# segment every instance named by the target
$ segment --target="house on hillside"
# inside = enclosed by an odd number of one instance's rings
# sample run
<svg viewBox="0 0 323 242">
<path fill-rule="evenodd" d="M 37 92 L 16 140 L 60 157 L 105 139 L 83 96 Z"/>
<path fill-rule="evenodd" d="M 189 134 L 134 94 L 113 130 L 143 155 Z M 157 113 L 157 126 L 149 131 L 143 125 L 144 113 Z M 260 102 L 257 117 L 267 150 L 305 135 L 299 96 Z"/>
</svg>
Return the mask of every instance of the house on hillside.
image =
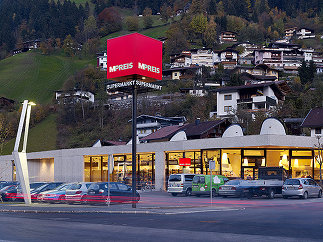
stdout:
<svg viewBox="0 0 323 242">
<path fill-rule="evenodd" d="M 184 51 L 180 54 L 174 54 L 170 56 L 170 62 L 171 68 L 184 67 L 190 67 L 192 65 L 191 52 L 189 51 Z"/>
<path fill-rule="evenodd" d="M 186 118 L 182 116 L 180 117 L 165 117 L 161 116 L 141 115 L 137 117 L 137 135 L 139 139 L 148 135 L 154 132 L 163 127 L 170 126 L 172 126 L 182 124 L 186 122 Z"/>
<path fill-rule="evenodd" d="M 270 110 L 277 105 L 279 101 L 284 101 L 286 92 L 288 91 L 288 87 L 285 81 L 277 81 L 276 82 L 272 82 L 257 84 L 252 84 L 240 86 L 231 86 L 223 87 L 216 89 L 217 97 L 217 117 L 221 118 L 230 116 L 234 115 L 236 110 L 239 108 L 246 110 L 249 112 L 266 111 Z"/>
<path fill-rule="evenodd" d="M 94 93 L 93 93 L 89 91 L 84 91 L 75 89 L 75 90 L 66 91 L 62 91 L 60 90 L 55 92 L 55 98 L 58 104 L 70 104 L 82 102 L 87 102 L 94 103 Z"/>
<path fill-rule="evenodd" d="M 301 126 L 304 128 L 310 128 L 312 137 L 318 136 L 322 136 L 323 134 L 323 107 L 319 107 L 311 109 L 305 118 Z"/>
<path fill-rule="evenodd" d="M 217 68 L 219 64 L 222 64 L 225 70 L 226 69 L 233 69 L 237 66 L 238 62 L 238 51 L 237 51 L 233 49 L 228 49 L 224 50 L 216 52 L 215 63 L 215 67 Z"/>
<path fill-rule="evenodd" d="M 314 30 L 307 28 L 299 28 L 301 29 L 297 30 L 296 34 L 298 39 L 304 39 L 315 38 Z"/>
<path fill-rule="evenodd" d="M 237 42 L 237 34 L 236 32 L 228 31 L 223 31 L 220 33 L 219 40 L 220 44 L 227 42 Z"/>
<path fill-rule="evenodd" d="M 107 53 L 105 52 L 100 52 L 102 53 L 97 53 L 97 68 L 102 71 L 106 71 L 107 69 Z"/>
<path fill-rule="evenodd" d="M 202 73 L 202 67 L 200 66 L 192 66 L 190 67 L 180 67 L 176 68 L 164 69 L 162 70 L 163 80 L 178 80 L 189 79 L 193 78 L 196 74 Z"/>
<path fill-rule="evenodd" d="M 232 73 L 237 74 L 247 73 L 252 75 L 259 76 L 264 76 L 275 77 L 274 81 L 275 80 L 278 80 L 279 76 L 279 71 L 264 64 L 260 64 L 256 66 L 239 66 L 235 67 L 232 71 Z"/>
<path fill-rule="evenodd" d="M 291 27 L 293 28 L 289 28 L 285 29 L 285 38 L 287 39 L 291 39 L 294 35 L 296 33 L 297 27 Z"/>
<path fill-rule="evenodd" d="M 211 48 L 204 48 L 202 49 L 192 49 L 191 52 L 191 63 L 192 65 L 201 66 L 213 67 L 214 66 L 215 58 L 215 54 Z"/>
</svg>

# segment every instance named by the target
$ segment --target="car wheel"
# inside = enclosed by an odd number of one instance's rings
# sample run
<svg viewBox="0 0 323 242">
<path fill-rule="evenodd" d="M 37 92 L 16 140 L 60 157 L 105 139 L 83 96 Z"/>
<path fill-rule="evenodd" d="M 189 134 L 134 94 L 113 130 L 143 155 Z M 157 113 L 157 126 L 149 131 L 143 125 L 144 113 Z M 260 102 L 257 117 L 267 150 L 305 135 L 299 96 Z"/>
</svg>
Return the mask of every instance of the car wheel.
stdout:
<svg viewBox="0 0 323 242">
<path fill-rule="evenodd" d="M 191 196 L 192 194 L 192 189 L 190 188 L 189 187 L 186 191 L 185 195 L 187 196 Z"/>
<path fill-rule="evenodd" d="M 216 189 L 212 189 L 212 197 L 216 197 L 217 196 L 217 192 Z"/>
<path fill-rule="evenodd" d="M 322 196 L 322 190 L 320 190 L 318 194 L 318 198 L 321 198 Z"/>
<path fill-rule="evenodd" d="M 283 194 L 283 199 L 288 199 L 288 196 L 284 195 Z"/>
<path fill-rule="evenodd" d="M 172 193 L 171 192 L 172 196 L 177 196 L 177 193 Z"/>
<path fill-rule="evenodd" d="M 270 199 L 274 199 L 275 195 L 274 189 L 273 191 L 272 188 L 269 192 L 268 197 Z"/>
<path fill-rule="evenodd" d="M 305 191 L 302 197 L 303 199 L 307 199 L 308 197 L 308 193 L 306 192 Z"/>
</svg>

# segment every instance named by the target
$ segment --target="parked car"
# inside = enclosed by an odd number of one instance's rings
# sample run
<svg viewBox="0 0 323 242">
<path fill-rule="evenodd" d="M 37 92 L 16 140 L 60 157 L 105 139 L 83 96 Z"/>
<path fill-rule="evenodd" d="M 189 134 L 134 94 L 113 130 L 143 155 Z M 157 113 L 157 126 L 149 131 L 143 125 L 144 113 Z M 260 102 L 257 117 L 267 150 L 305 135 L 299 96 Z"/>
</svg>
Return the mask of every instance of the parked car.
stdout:
<svg viewBox="0 0 323 242">
<path fill-rule="evenodd" d="M 171 195 L 176 196 L 179 194 L 185 194 L 186 196 L 190 196 L 192 193 L 192 182 L 195 175 L 196 174 L 173 174 L 169 176 L 168 183 L 168 187 L 167 192 L 173 194 Z"/>
<path fill-rule="evenodd" d="M 282 188 L 282 192 L 283 198 L 287 199 L 288 197 L 297 196 L 301 198 L 306 199 L 309 197 L 316 197 L 321 198 L 322 196 L 322 189 L 313 179 L 309 178 L 296 178 L 294 179 L 289 179 L 285 180 L 285 181 Z"/>
<path fill-rule="evenodd" d="M 203 195 L 210 195 L 211 191 L 211 185 L 210 180 L 211 176 L 209 175 L 197 175 L 193 178 L 192 187 L 192 195 L 200 196 Z M 229 180 L 229 179 L 224 176 L 220 175 L 212 175 L 212 196 L 214 196 L 218 195 L 219 187 Z"/>
<path fill-rule="evenodd" d="M 66 183 L 68 184 L 63 184 L 53 190 L 46 191 L 39 194 L 38 199 L 39 202 L 47 202 L 51 203 L 60 202 L 65 202 L 65 198 L 66 190 L 71 188 L 72 186 L 76 184 L 77 183 Z"/>
<path fill-rule="evenodd" d="M 73 185 L 68 189 L 66 190 L 65 197 L 65 201 L 68 203 L 84 203 L 85 201 L 85 195 L 86 195 L 89 188 L 92 183 L 93 182 L 81 182 Z"/>
<path fill-rule="evenodd" d="M 10 185 L 16 185 L 19 183 L 16 181 L 0 181 L 0 190 L 5 187 L 6 187 Z"/>
<path fill-rule="evenodd" d="M 11 188 L 4 193 L 3 194 L 3 198 L 7 201 L 16 201 L 16 200 L 20 201 L 24 200 L 24 195 L 22 194 L 22 190 L 20 186 L 21 185 L 17 185 L 17 186 Z M 30 189 L 31 193 L 34 189 L 36 189 L 41 186 L 47 183 L 43 182 L 33 182 L 35 183 L 30 183 Z"/>
<path fill-rule="evenodd" d="M 231 196 L 240 196 L 242 191 L 241 190 L 241 184 L 242 184 L 244 180 L 235 179 L 237 180 L 232 180 L 228 181 L 223 185 L 220 186 L 218 191 L 219 195 L 220 196 L 224 197 Z"/>
<path fill-rule="evenodd" d="M 129 186 L 122 183 L 116 182 L 98 182 L 100 183 L 95 183 L 90 186 L 87 193 L 86 198 L 86 202 L 89 203 L 103 204 L 118 203 L 131 202 L 133 201 L 132 192 L 132 188 Z M 140 200 L 140 196 L 138 192 L 136 190 L 136 194 L 135 203 L 136 203 Z M 108 196 L 108 185 L 110 188 L 110 196 Z"/>
<path fill-rule="evenodd" d="M 40 193 L 43 192 L 47 191 L 52 190 L 63 184 L 63 182 L 50 182 L 48 183 L 47 183 L 37 188 L 32 190 L 31 193 L 31 199 L 32 201 L 36 201 L 38 200 L 38 196 L 40 196 Z"/>
<path fill-rule="evenodd" d="M 14 191 L 18 185 L 9 185 L 5 187 L 4 187 L 0 190 L 0 194 L 2 201 L 9 201 L 9 197 L 10 191 Z"/>
</svg>

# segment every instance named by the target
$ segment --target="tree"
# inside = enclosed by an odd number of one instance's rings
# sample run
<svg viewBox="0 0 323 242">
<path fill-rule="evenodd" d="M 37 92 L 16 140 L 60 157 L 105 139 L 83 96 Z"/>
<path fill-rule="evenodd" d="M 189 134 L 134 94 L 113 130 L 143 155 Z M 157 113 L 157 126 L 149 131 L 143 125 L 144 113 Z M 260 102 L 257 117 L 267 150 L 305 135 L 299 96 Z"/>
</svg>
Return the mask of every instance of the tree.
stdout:
<svg viewBox="0 0 323 242">
<path fill-rule="evenodd" d="M 215 22 L 214 21 L 210 21 L 206 27 L 206 29 L 203 34 L 203 40 L 206 46 L 211 48 L 215 47 L 217 39 L 217 26 Z"/>
<path fill-rule="evenodd" d="M 91 14 L 84 22 L 84 28 L 83 32 L 85 41 L 88 41 L 89 39 L 98 37 L 98 30 L 96 20 L 94 16 L 92 15 Z"/>
<path fill-rule="evenodd" d="M 161 18 L 164 23 L 167 23 L 170 16 L 168 14 L 168 6 L 165 2 L 161 7 L 160 10 L 160 14 Z"/>
<path fill-rule="evenodd" d="M 139 28 L 139 24 L 138 17 L 136 16 L 129 16 L 127 17 L 125 22 L 126 22 L 127 29 L 130 31 L 137 31 Z"/>
<path fill-rule="evenodd" d="M 204 0 L 192 0 L 192 3 L 189 9 L 189 11 L 190 13 L 195 15 L 196 14 L 205 14 L 206 12 L 206 1 Z"/>
<path fill-rule="evenodd" d="M 319 164 L 320 178 L 320 184 L 322 187 L 322 173 L 323 157 L 323 143 L 320 142 L 321 136 L 316 136 L 317 140 L 317 144 L 314 145 L 314 155 L 315 161 Z"/>
<path fill-rule="evenodd" d="M 301 65 L 298 69 L 298 75 L 300 78 L 301 82 L 303 85 L 308 83 L 312 83 L 316 72 L 316 67 L 313 61 L 310 61 L 309 64 L 304 60 L 303 60 Z"/>
<path fill-rule="evenodd" d="M 146 7 L 143 12 L 143 16 L 144 28 L 151 28 L 153 24 L 152 11 L 151 9 Z"/>
<path fill-rule="evenodd" d="M 205 32 L 207 25 L 207 17 L 203 14 L 198 14 L 193 17 L 190 25 L 192 29 L 197 36 L 201 37 L 204 32 Z"/>
<path fill-rule="evenodd" d="M 176 25 L 172 25 L 166 33 L 166 37 L 168 38 L 165 45 L 165 51 L 168 56 L 171 54 L 176 53 L 182 53 L 180 52 L 189 48 L 189 44 L 183 31 L 180 27 Z"/>
<path fill-rule="evenodd" d="M 11 123 L 7 121 L 7 118 L 3 115 L 5 114 L 0 114 L 0 154 L 2 154 L 3 148 L 4 145 L 6 141 L 10 131 L 10 127 Z"/>
<path fill-rule="evenodd" d="M 63 47 L 64 52 L 66 55 L 71 57 L 75 55 L 76 51 L 77 47 L 76 49 L 76 44 L 71 35 L 69 35 L 65 38 L 64 42 Z"/>
</svg>

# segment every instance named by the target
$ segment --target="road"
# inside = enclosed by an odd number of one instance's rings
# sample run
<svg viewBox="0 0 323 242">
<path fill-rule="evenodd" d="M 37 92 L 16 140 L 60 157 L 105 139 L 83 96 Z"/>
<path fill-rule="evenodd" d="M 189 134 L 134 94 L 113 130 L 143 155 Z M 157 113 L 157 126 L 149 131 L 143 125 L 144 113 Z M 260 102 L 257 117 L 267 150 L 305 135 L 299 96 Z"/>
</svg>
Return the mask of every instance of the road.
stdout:
<svg viewBox="0 0 323 242">
<path fill-rule="evenodd" d="M 292 199 L 286 200 L 279 198 L 273 200 L 261 199 L 242 200 L 235 198 L 215 198 L 213 206 L 200 206 L 202 200 L 206 205 L 210 199 L 202 198 L 170 197 L 166 194 L 146 195 L 142 196 L 143 203 L 137 206 L 143 211 L 165 211 L 161 213 L 131 213 L 123 214 L 119 212 L 111 213 L 1 213 L 0 220 L 0 239 L 7 241 L 95 241 L 208 241 L 323 241 L 323 199 L 310 199 L 306 200 Z M 153 207 L 151 202 L 159 200 L 162 205 Z M 131 205 L 127 204 L 116 207 L 120 210 Z"/>
</svg>

